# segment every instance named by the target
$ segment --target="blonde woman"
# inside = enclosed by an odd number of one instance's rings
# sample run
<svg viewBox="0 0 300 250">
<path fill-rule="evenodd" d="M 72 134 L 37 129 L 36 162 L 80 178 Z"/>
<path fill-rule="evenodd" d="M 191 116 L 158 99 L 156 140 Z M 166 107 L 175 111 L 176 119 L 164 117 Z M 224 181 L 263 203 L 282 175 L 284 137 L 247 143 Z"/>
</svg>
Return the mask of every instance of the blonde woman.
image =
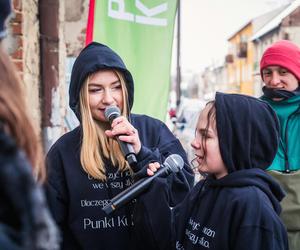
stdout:
<svg viewBox="0 0 300 250">
<path fill-rule="evenodd" d="M 134 89 L 132 76 L 125 66 L 121 58 L 107 46 L 93 42 L 81 51 L 73 67 L 69 92 L 70 106 L 77 116 L 80 122 L 79 126 L 59 139 L 50 150 L 47 157 L 48 175 L 47 190 L 50 206 L 54 217 L 61 230 L 63 238 L 62 249 L 85 249 L 89 250 L 98 249 L 134 249 L 133 229 L 132 216 L 134 204 L 131 203 L 110 215 L 106 215 L 101 209 L 116 195 L 133 184 L 133 174 L 141 175 L 146 174 L 148 163 L 155 161 L 163 163 L 166 157 L 173 153 L 180 154 L 186 163 L 185 153 L 179 142 L 161 121 L 144 115 L 136 115 L 130 113 L 133 102 L 133 93 Z M 192 171 L 186 166 L 182 172 L 170 175 L 166 180 L 169 186 L 170 203 L 174 205 L 181 201 L 188 191 L 193 180 Z M 116 138 L 131 144 L 137 159 L 137 164 L 130 167 L 123 155 Z M 115 119 L 110 126 L 104 115 L 105 108 L 112 105 L 118 107 L 121 112 L 121 116 Z M 143 248 L 137 246 L 137 250 Z"/>
</svg>

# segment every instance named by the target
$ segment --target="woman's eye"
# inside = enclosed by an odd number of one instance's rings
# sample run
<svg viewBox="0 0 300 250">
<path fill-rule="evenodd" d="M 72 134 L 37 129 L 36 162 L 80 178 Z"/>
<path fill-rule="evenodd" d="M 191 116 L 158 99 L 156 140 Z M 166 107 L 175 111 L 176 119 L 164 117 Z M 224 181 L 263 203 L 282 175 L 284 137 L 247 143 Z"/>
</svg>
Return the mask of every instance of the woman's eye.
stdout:
<svg viewBox="0 0 300 250">
<path fill-rule="evenodd" d="M 91 93 L 94 93 L 102 91 L 102 88 L 91 88 L 93 89 L 89 89 L 90 94 Z"/>
<path fill-rule="evenodd" d="M 121 85 L 117 85 L 112 87 L 113 90 L 117 90 L 121 88 Z"/>
</svg>

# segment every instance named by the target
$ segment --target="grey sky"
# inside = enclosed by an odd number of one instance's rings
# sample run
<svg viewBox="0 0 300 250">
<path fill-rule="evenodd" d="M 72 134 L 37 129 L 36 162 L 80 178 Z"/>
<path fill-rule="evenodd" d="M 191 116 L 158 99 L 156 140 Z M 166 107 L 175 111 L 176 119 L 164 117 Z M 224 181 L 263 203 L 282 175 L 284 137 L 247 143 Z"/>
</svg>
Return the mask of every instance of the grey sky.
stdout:
<svg viewBox="0 0 300 250">
<path fill-rule="evenodd" d="M 223 62 L 227 49 L 228 44 L 227 39 L 247 22 L 253 18 L 289 2 L 291 0 L 181 0 L 182 26 L 182 36 L 181 41 L 182 45 L 181 54 L 181 63 L 183 71 L 190 71 L 199 72 L 206 66 Z M 172 72 L 174 70 L 174 58 L 173 60 Z M 173 48 L 177 47 L 175 42 Z"/>
</svg>

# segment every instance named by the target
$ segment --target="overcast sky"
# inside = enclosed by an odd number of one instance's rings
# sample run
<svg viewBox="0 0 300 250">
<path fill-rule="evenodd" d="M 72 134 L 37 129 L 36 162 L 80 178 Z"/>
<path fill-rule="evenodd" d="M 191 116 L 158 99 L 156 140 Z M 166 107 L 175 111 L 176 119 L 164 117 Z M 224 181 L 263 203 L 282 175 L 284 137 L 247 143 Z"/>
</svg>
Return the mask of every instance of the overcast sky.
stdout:
<svg viewBox="0 0 300 250">
<path fill-rule="evenodd" d="M 201 71 L 204 67 L 224 61 L 224 57 L 227 52 L 228 44 L 227 39 L 240 28 L 250 20 L 255 17 L 272 10 L 291 1 L 292 0 L 181 0 L 181 42 L 182 46 L 181 51 L 181 64 L 183 72 L 191 70 L 195 72 Z M 173 59 L 172 72 L 175 68 L 174 52 L 173 53 Z M 174 42 L 173 51 L 176 51 L 176 44 Z"/>
</svg>

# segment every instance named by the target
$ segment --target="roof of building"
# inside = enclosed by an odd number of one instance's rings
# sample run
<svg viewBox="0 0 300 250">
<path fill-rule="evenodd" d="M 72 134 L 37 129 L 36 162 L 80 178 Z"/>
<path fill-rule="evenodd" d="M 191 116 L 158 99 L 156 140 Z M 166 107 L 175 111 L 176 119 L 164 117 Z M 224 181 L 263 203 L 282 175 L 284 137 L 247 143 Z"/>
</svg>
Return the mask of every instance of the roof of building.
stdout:
<svg viewBox="0 0 300 250">
<path fill-rule="evenodd" d="M 277 28 L 281 24 L 282 20 L 288 16 L 300 6 L 300 0 L 294 0 L 293 2 L 285 6 L 285 8 L 268 22 L 257 31 L 251 38 L 252 41 L 256 40 L 260 38 L 268 33 L 273 30 Z"/>
<path fill-rule="evenodd" d="M 287 5 L 283 5 L 285 6 L 282 6 L 266 13 L 256 17 L 252 19 L 246 23 L 241 27 L 233 34 L 227 39 L 228 41 L 230 40 L 246 27 L 252 23 L 254 33 L 258 31 L 261 28 L 268 22 L 282 11 L 287 7 Z"/>
</svg>

